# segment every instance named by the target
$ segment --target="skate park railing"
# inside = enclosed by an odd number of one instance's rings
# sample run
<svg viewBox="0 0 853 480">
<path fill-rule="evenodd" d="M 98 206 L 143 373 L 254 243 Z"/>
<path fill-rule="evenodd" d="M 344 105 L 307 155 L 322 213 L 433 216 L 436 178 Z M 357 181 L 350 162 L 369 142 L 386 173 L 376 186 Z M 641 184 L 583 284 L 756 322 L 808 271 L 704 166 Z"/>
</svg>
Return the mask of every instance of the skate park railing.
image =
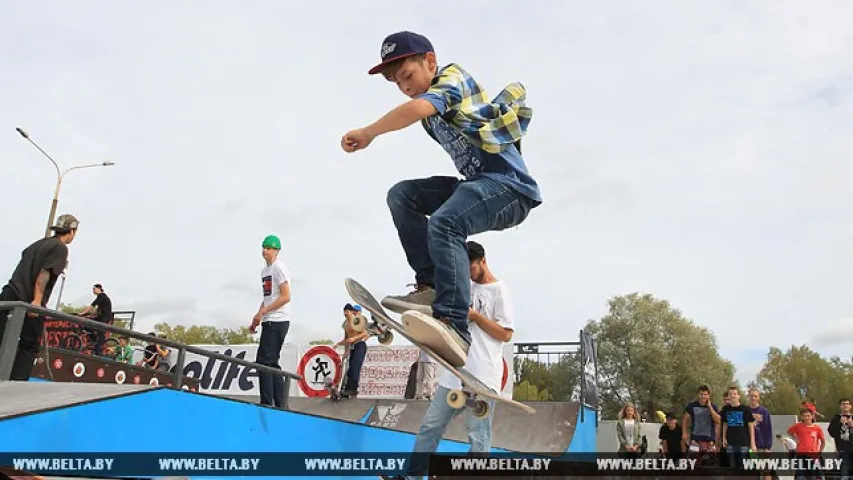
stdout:
<svg viewBox="0 0 853 480">
<path fill-rule="evenodd" d="M 598 410 L 597 357 L 595 343 L 584 330 L 580 330 L 580 342 L 520 342 L 514 344 L 513 360 L 515 377 L 513 391 L 519 393 L 526 401 L 554 401 L 558 402 L 575 401 L 595 411 Z M 580 415 L 583 421 L 587 411 L 582 407 Z"/>
<path fill-rule="evenodd" d="M 302 377 L 294 373 L 259 364 L 169 340 L 106 324 L 90 319 L 40 307 L 23 302 L 0 302 L 0 312 L 9 311 L 8 319 L 5 320 L 5 328 L 0 333 L 0 382 L 9 381 L 17 351 L 18 341 L 25 319 L 30 312 L 40 316 L 76 323 L 93 330 L 102 330 L 155 344 L 170 347 L 178 351 L 177 359 L 173 374 L 174 380 L 171 388 L 180 390 L 183 385 L 183 374 L 187 352 L 213 358 L 227 363 L 236 364 L 262 372 L 284 377 L 284 402 L 283 409 L 289 410 L 289 397 L 291 380 L 301 380 Z M 4 322 L 0 317 L 0 328 Z"/>
</svg>

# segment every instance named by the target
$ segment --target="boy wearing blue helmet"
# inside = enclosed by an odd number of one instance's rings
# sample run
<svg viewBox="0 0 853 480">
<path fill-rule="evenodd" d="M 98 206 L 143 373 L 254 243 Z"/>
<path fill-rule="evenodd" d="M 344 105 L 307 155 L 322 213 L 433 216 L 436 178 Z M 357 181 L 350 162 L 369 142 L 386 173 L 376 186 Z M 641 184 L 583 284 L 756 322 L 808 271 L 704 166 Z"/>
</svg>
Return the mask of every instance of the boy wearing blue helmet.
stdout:
<svg viewBox="0 0 853 480">
<path fill-rule="evenodd" d="M 342 325 L 344 332 L 344 339 L 336 343 L 333 347 L 343 346 L 349 352 L 348 365 L 343 386 L 340 393 L 343 398 L 353 398 L 357 397 L 360 379 L 361 370 L 367 351 L 367 346 L 366 341 L 369 337 L 368 331 L 357 332 L 350 326 L 353 319 L 361 314 L 362 309 L 360 305 L 353 305 L 348 303 L 343 307 L 345 319 Z M 367 322 L 365 321 L 362 316 L 362 321 Z"/>
<path fill-rule="evenodd" d="M 471 339 L 467 319 L 471 292 L 466 240 L 469 236 L 489 231 L 499 231 L 521 224 L 532 210 L 542 202 L 539 186 L 529 173 L 519 147 L 533 113 L 524 103 L 526 92 L 522 83 L 511 83 L 490 102 L 479 84 L 459 64 L 438 65 L 434 49 L 428 38 L 405 30 L 385 37 L 381 49 L 381 63 L 370 70 L 369 74 L 380 73 L 410 99 L 368 126 L 347 132 L 340 141 L 343 151 L 353 152 L 366 148 L 376 137 L 420 123 L 429 135 L 444 148 L 463 177 L 436 176 L 399 182 L 388 191 L 387 202 L 409 265 L 415 272 L 415 289 L 408 294 L 384 297 L 383 306 L 403 315 L 403 322 L 413 338 L 422 341 L 439 336 L 448 348 L 440 349 L 448 362 L 455 367 L 464 366 Z"/>
</svg>

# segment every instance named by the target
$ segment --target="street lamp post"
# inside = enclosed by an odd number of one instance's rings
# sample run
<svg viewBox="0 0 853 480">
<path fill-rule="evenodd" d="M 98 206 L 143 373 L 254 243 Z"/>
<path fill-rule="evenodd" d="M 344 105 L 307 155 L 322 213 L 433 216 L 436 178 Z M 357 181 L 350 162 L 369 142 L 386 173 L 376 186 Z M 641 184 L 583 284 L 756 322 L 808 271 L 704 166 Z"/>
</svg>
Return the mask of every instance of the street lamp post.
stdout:
<svg viewBox="0 0 853 480">
<path fill-rule="evenodd" d="M 109 161 L 99 163 L 82 165 L 71 167 L 61 172 L 56 161 L 31 139 L 27 133 L 19 127 L 16 127 L 16 131 L 42 153 L 45 157 L 49 159 L 55 168 L 57 177 L 48 220 L 45 232 L 45 237 L 49 237 L 56 213 L 61 185 L 64 178 L 67 173 L 73 170 L 88 168 L 112 166 L 116 163 Z M 65 281 L 65 272 L 67 269 L 67 264 L 62 273 L 62 278 L 59 292 L 56 304 L 56 309 L 59 309 L 60 301 Z"/>
<path fill-rule="evenodd" d="M 87 168 L 113 166 L 114 162 L 107 161 L 100 163 L 82 165 L 71 167 L 61 172 L 56 161 L 31 139 L 27 133 L 19 127 L 15 128 L 19 134 L 26 139 L 42 153 L 47 158 L 51 161 L 55 168 L 57 177 L 56 182 L 55 189 L 45 233 L 46 237 L 50 236 L 50 229 L 53 224 L 58 204 L 58 198 L 62 182 L 66 174 L 73 170 Z"/>
</svg>

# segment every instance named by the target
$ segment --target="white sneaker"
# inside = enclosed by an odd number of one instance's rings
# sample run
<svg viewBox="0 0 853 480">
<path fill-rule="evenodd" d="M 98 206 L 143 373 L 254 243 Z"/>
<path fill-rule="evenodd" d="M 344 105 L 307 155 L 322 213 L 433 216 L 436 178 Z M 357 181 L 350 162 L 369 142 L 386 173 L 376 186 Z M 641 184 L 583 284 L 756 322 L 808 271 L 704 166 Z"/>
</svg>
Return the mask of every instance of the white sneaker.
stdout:
<svg viewBox="0 0 853 480">
<path fill-rule="evenodd" d="M 469 344 L 448 324 L 416 310 L 409 310 L 402 313 L 402 322 L 406 328 L 406 333 L 416 341 L 429 348 L 454 367 L 463 367 L 466 363 Z"/>
<path fill-rule="evenodd" d="M 383 298 L 381 302 L 382 306 L 399 314 L 412 310 L 431 316 L 433 312 L 431 306 L 435 298 L 435 291 L 433 287 L 422 285 L 411 285 L 416 288 L 407 294 L 401 295 L 390 295 Z"/>
</svg>

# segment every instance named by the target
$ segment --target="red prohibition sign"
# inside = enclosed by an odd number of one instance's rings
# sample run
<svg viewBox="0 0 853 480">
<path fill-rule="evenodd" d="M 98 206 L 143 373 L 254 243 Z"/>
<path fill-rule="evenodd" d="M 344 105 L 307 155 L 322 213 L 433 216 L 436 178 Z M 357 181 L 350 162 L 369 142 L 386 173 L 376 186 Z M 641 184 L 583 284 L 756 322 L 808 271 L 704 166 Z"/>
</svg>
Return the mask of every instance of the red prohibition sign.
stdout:
<svg viewBox="0 0 853 480">
<path fill-rule="evenodd" d="M 319 360 L 323 356 L 329 357 L 335 369 L 333 381 L 336 386 L 342 375 L 342 363 L 339 355 L 331 346 L 321 345 L 319 346 L 314 346 L 304 353 L 297 367 L 296 373 L 302 378 L 297 382 L 300 388 L 304 394 L 310 397 L 326 397 L 329 393 L 322 384 L 316 386 L 306 380 L 307 377 L 314 378 L 314 372 L 308 364 L 315 360 Z M 304 373 L 308 367 L 308 374 Z"/>
</svg>

